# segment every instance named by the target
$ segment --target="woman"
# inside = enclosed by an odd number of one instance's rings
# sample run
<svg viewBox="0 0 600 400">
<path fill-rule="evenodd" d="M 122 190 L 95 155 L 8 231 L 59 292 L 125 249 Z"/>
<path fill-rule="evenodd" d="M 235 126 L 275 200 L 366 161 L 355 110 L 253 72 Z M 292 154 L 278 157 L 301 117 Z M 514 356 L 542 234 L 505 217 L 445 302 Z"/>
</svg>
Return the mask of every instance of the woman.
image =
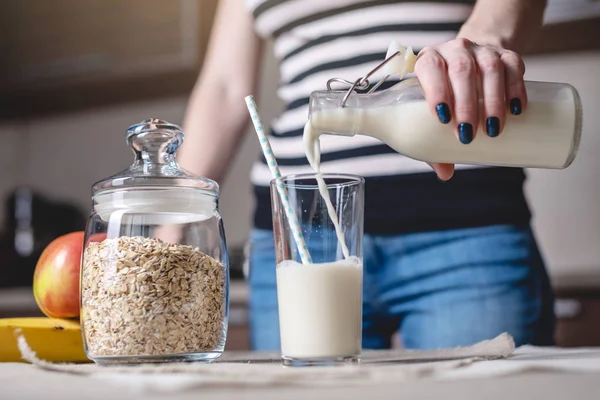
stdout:
<svg viewBox="0 0 600 400">
<path fill-rule="evenodd" d="M 306 120 L 310 91 L 323 88 L 328 78 L 337 77 L 353 80 L 365 74 L 384 59 L 387 47 L 393 39 L 420 51 L 415 69 L 432 112 L 442 124 L 452 124 L 458 140 L 468 147 L 479 127 L 492 138 L 501 134 L 507 112 L 517 115 L 527 111 L 527 96 L 523 83 L 524 65 L 519 55 L 542 25 L 545 0 L 414 1 L 314 0 L 221 0 L 204 68 L 191 97 L 185 121 L 186 140 L 179 159 L 183 166 L 195 173 L 221 181 L 247 127 L 248 117 L 243 97 L 256 92 L 262 43 L 268 39 L 274 40 L 274 53 L 280 64 L 281 82 L 278 93 L 287 106 L 281 116 L 272 123 L 271 142 L 283 174 L 311 171 L 300 144 L 302 128 Z M 529 224 L 530 214 L 523 192 L 524 171 L 514 168 L 478 168 L 471 166 L 432 165 L 435 175 L 427 165 L 404 157 L 372 138 L 359 137 L 344 141 L 323 140 L 322 171 L 365 175 L 364 302 L 363 347 L 368 348 L 388 348 L 394 332 L 400 330 L 406 348 L 433 348 L 466 345 L 509 331 L 518 344 L 552 345 L 554 322 L 551 288 Z M 250 269 L 252 346 L 258 350 L 277 350 L 279 345 L 274 253 L 268 183 L 271 177 L 261 155 L 252 169 L 256 206 L 251 242 Z M 478 113 L 478 92 L 483 98 L 482 115 Z"/>
</svg>

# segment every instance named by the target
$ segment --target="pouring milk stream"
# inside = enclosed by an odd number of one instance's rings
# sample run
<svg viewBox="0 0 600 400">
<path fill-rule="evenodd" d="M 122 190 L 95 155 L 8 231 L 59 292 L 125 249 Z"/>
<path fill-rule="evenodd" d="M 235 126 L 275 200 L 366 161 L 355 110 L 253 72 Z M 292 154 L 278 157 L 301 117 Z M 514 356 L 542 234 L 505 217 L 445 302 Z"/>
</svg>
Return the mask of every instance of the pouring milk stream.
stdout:
<svg viewBox="0 0 600 400">
<path fill-rule="evenodd" d="M 319 137 L 321 133 L 313 128 L 310 119 L 304 126 L 303 137 L 306 156 L 311 166 L 315 172 L 320 194 L 326 204 L 329 216 L 335 229 L 337 238 L 341 247 L 345 259 L 349 259 L 349 251 L 344 239 L 344 234 L 341 229 L 335 210 L 332 204 L 326 184 L 321 174 L 320 167 L 320 159 L 321 157 Z M 407 49 L 393 41 L 388 50 L 386 59 L 397 52 L 401 53 L 386 65 L 386 70 L 389 75 L 398 75 L 400 79 L 413 71 L 416 58 L 411 48 Z M 340 115 L 341 119 L 344 116 Z"/>
</svg>

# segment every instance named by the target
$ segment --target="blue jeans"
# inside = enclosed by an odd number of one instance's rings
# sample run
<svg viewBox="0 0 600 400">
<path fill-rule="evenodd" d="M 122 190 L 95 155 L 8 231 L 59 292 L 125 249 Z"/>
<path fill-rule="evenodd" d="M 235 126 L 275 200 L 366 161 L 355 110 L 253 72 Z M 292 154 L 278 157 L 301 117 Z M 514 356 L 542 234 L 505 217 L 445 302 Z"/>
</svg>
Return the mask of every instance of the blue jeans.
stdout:
<svg viewBox="0 0 600 400">
<path fill-rule="evenodd" d="M 365 235 L 363 242 L 364 269 L 363 292 L 363 349 L 384 349 L 390 347 L 393 334 L 399 330 L 404 348 L 424 349 L 443 348 L 468 345 L 508 332 L 514 337 L 516 344 L 550 345 L 554 344 L 554 325 L 553 296 L 548 277 L 531 230 L 527 227 L 501 225 L 487 227 L 386 236 Z M 280 342 L 279 334 L 273 232 L 264 230 L 254 230 L 251 235 L 249 269 L 250 295 L 251 343 L 254 350 L 279 350 Z"/>
</svg>

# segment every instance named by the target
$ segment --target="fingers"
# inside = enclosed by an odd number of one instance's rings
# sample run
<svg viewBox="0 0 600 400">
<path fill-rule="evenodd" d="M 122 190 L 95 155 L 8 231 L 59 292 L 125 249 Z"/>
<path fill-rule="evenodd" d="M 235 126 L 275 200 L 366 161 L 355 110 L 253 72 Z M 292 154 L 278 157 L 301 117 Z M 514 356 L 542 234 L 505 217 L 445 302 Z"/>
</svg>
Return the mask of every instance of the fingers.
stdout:
<svg viewBox="0 0 600 400">
<path fill-rule="evenodd" d="M 506 90 L 506 98 L 508 101 L 508 107 L 512 115 L 519 115 L 525 110 L 527 103 L 527 98 L 524 81 L 525 66 L 521 57 L 513 51 L 504 50 L 500 53 L 500 57 L 504 66 L 506 78 L 505 80 Z"/>
<path fill-rule="evenodd" d="M 433 47 L 428 47 L 421 51 L 415 65 L 415 72 L 419 78 L 422 87 L 429 106 L 433 114 L 436 115 L 440 122 L 447 125 L 452 119 L 452 114 L 450 106 L 451 102 L 450 92 L 446 72 L 446 64 L 444 59 Z"/>
<path fill-rule="evenodd" d="M 473 43 L 463 39 L 458 39 L 433 48 L 426 48 L 420 54 L 415 66 L 415 72 L 422 86 L 430 108 L 442 123 L 449 123 L 452 118 L 455 122 L 455 133 L 462 144 L 471 144 L 477 130 L 479 120 L 478 115 L 477 67 L 472 51 Z"/>
<path fill-rule="evenodd" d="M 505 116 L 506 112 L 505 87 L 505 67 L 499 54 L 493 49 L 486 47 L 480 47 L 474 50 L 475 58 L 478 68 L 481 81 L 482 109 L 482 121 L 484 129 L 488 136 L 495 137 L 499 135 L 504 126 Z"/>
<path fill-rule="evenodd" d="M 501 134 L 505 124 L 507 107 L 513 116 L 521 114 L 527 106 L 527 97 L 524 80 L 525 67 L 522 59 L 517 53 L 507 50 L 478 45 L 465 39 L 459 38 L 435 47 L 426 48 L 419 55 L 415 68 L 415 72 L 420 81 L 430 108 L 442 123 L 446 124 L 453 120 L 456 134 L 461 143 L 468 144 L 474 139 L 480 123 L 488 136 L 495 137 Z"/>
<path fill-rule="evenodd" d="M 447 65 L 447 71 L 454 102 L 453 106 L 454 116 L 457 125 L 456 130 L 460 143 L 467 144 L 471 143 L 475 136 L 478 126 L 478 85 L 477 67 L 471 50 L 472 46 L 470 42 L 463 40 L 456 40 L 440 48 L 440 53 L 446 61 Z"/>
</svg>

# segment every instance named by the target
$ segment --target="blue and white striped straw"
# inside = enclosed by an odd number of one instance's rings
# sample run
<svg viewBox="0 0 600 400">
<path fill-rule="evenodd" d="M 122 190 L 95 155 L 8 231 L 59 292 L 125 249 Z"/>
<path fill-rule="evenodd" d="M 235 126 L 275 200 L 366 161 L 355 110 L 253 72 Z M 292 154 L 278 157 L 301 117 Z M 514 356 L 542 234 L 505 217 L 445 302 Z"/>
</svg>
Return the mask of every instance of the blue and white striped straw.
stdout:
<svg viewBox="0 0 600 400">
<path fill-rule="evenodd" d="M 313 263 L 310 255 L 301 230 L 301 226 L 298 222 L 296 214 L 289 202 L 289 197 L 276 161 L 264 129 L 263 124 L 258 112 L 253 96 L 247 96 L 245 99 L 253 124 L 261 145 L 262 150 L 272 175 L 277 181 L 276 186 L 282 203 L 300 255 L 303 264 Z"/>
</svg>

